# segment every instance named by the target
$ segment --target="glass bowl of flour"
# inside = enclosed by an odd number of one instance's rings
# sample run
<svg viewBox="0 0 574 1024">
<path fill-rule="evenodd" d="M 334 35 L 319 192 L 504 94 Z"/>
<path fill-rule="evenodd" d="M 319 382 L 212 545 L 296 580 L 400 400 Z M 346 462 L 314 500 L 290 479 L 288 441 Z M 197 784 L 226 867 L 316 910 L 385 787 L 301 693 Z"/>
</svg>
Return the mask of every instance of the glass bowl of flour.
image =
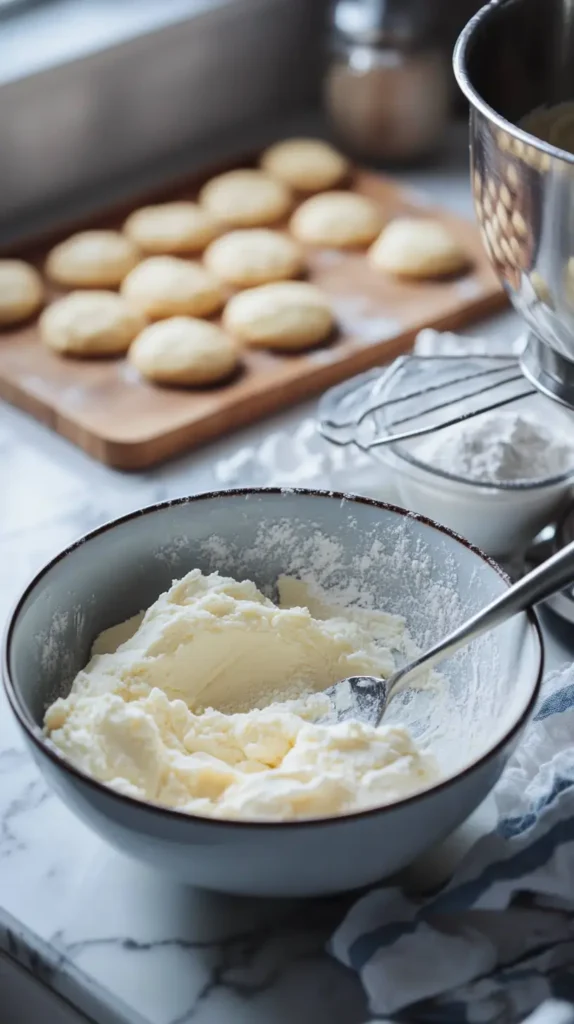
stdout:
<svg viewBox="0 0 574 1024">
<path fill-rule="evenodd" d="M 490 403 L 501 402 L 499 407 L 411 440 L 371 449 L 372 455 L 393 472 L 397 493 L 405 507 L 443 523 L 494 556 L 511 555 L 525 548 L 543 526 L 554 520 L 572 492 L 574 484 L 574 414 L 538 393 L 516 398 L 529 389 L 523 377 L 468 399 L 461 396 L 472 390 L 474 382 L 459 378 L 498 366 L 495 358 L 478 356 L 471 358 L 420 358 L 407 361 L 380 396 L 385 402 L 374 418 L 370 428 L 382 434 L 447 422 Z M 444 388 L 397 404 L 389 404 L 399 397 L 442 384 Z M 511 358 L 500 358 L 501 373 L 492 379 L 506 379 L 514 375 Z M 399 417 L 412 417 L 402 428 L 392 424 Z M 440 410 L 425 411 L 446 400 L 452 403 Z"/>
</svg>

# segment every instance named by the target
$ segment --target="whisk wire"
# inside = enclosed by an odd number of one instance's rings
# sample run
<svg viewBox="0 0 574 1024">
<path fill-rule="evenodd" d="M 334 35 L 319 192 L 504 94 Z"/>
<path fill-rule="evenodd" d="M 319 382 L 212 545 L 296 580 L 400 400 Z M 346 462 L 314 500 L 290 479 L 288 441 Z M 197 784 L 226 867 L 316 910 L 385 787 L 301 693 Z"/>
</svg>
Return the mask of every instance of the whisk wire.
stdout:
<svg viewBox="0 0 574 1024">
<path fill-rule="evenodd" d="M 400 442 L 439 431 L 495 409 L 508 405 L 520 399 L 525 398 L 535 393 L 534 387 L 485 406 L 462 413 L 448 420 L 418 428 L 398 434 L 393 433 L 380 437 L 373 438 L 368 445 L 369 448 L 383 446 L 387 444 Z M 393 427 L 419 417 L 414 416 L 392 422 Z M 433 408 L 437 409 L 443 408 L 452 403 L 443 403 L 442 405 Z"/>
<path fill-rule="evenodd" d="M 446 382 L 429 385 L 422 389 L 388 399 L 383 404 L 379 399 L 364 410 L 356 421 L 357 427 L 368 415 L 377 411 L 384 406 L 389 407 L 463 383 L 469 381 L 487 377 L 512 369 L 512 364 L 507 364 L 493 369 L 477 371 L 471 374 L 450 379 Z M 478 392 L 474 391 L 467 394 L 460 395 L 446 402 L 425 409 L 425 413 L 434 411 L 454 402 L 464 400 L 468 397 L 472 397 Z M 480 393 L 521 379 L 521 373 L 514 373 L 511 377 L 497 381 L 481 390 Z M 394 422 L 401 423 L 414 417 L 408 417 Z"/>
<path fill-rule="evenodd" d="M 335 418 L 332 412 L 319 419 L 319 430 L 330 442 L 342 446 L 354 443 L 364 451 L 434 433 L 490 411 L 506 406 L 536 393 L 536 388 L 527 382 L 516 359 L 499 356 L 477 357 L 483 365 L 485 360 L 491 364 L 450 377 L 437 383 L 426 384 L 417 389 L 387 397 L 389 388 L 401 370 L 408 370 L 409 364 L 442 363 L 447 365 L 468 363 L 472 357 L 460 356 L 433 357 L 401 356 L 375 379 L 366 382 L 364 376 L 357 379 L 356 391 L 370 384 L 369 394 L 364 403 L 354 410 L 352 418 Z M 417 408 L 416 411 L 385 423 L 385 433 L 366 438 L 360 428 L 369 417 L 375 417 L 381 410 L 454 388 L 474 381 L 477 386 L 463 392 L 453 394 L 443 401 Z M 520 382 L 525 386 L 518 391 L 504 395 L 496 400 L 468 408 L 445 420 L 440 420 L 396 433 L 394 428 L 443 410 Z M 489 377 L 497 377 L 491 383 L 485 383 Z M 345 430 L 350 432 L 343 436 L 336 432 Z M 345 397 L 349 398 L 349 391 L 346 387 Z"/>
<path fill-rule="evenodd" d="M 468 391 L 461 395 L 451 398 L 408 415 L 391 421 L 386 424 L 387 427 L 397 426 L 421 417 L 419 416 L 439 411 L 452 405 L 474 398 L 478 394 L 482 395 L 497 389 L 506 384 L 511 384 L 519 381 L 521 377 L 514 375 L 503 380 L 497 381 L 481 388 L 480 392 L 474 391 Z M 470 409 L 468 413 L 461 412 L 460 417 L 464 419 L 471 414 Z M 490 407 L 481 407 L 478 412 L 487 411 Z M 531 386 L 529 392 L 534 390 Z M 434 428 L 438 429 L 437 424 Z"/>
</svg>

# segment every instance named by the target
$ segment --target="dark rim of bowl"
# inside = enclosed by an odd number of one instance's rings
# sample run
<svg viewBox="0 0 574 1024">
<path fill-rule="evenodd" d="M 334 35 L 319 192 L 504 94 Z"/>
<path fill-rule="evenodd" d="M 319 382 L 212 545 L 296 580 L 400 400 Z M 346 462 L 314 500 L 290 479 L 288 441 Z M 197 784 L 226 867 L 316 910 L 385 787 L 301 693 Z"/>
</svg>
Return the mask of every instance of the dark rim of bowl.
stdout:
<svg viewBox="0 0 574 1024">
<path fill-rule="evenodd" d="M 497 574 L 508 587 L 512 581 L 497 562 L 463 537 L 426 517 L 375 499 L 339 492 L 302 488 L 250 487 L 206 492 L 152 504 L 101 525 L 70 544 L 38 571 L 17 600 L 7 622 L 2 640 L 2 682 L 10 705 L 21 727 L 35 746 L 57 766 L 82 783 L 120 804 L 181 822 L 187 819 L 208 826 L 241 830 L 328 827 L 340 822 L 365 818 L 420 801 L 429 794 L 444 791 L 497 757 L 525 725 L 537 701 L 544 672 L 544 646 L 541 628 L 535 611 L 531 609 L 525 613 L 538 640 L 539 660 L 535 683 L 526 706 L 516 722 L 492 748 L 461 771 L 437 784 L 403 799 L 387 804 L 343 815 L 288 821 L 222 819 L 190 814 L 119 793 L 75 766 L 49 745 L 41 729 L 30 720 L 12 679 L 9 665 L 12 636 L 17 619 L 27 599 L 48 572 L 82 545 L 122 524 L 171 507 L 220 498 L 265 495 L 285 496 L 295 494 L 365 505 L 416 520 L 459 543 L 474 554 Z"/>
<path fill-rule="evenodd" d="M 453 61 L 454 73 L 459 87 L 475 109 L 479 111 L 485 118 L 513 137 L 563 162 L 574 163 L 574 155 L 540 139 L 509 121 L 483 100 L 471 82 L 467 68 L 467 57 L 469 46 L 473 43 L 476 30 L 484 23 L 488 23 L 509 0 L 490 0 L 467 24 L 461 33 L 454 48 Z"/>
</svg>

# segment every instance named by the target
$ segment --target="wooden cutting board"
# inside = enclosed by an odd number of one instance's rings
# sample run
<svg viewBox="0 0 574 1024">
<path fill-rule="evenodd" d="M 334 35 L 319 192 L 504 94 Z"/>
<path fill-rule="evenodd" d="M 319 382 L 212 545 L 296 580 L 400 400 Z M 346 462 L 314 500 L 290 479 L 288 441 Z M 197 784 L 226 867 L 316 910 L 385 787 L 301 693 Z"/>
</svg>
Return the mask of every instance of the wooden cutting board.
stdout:
<svg viewBox="0 0 574 1024">
<path fill-rule="evenodd" d="M 491 268 L 474 224 L 441 210 L 432 210 L 392 180 L 357 169 L 351 187 L 377 201 L 388 218 L 404 213 L 438 216 L 458 238 L 472 260 L 471 272 L 455 280 L 414 283 L 400 282 L 370 268 L 364 253 L 308 249 L 308 277 L 330 297 L 339 327 L 331 342 L 305 354 L 292 356 L 267 352 L 246 352 L 243 371 L 226 385 L 202 390 L 164 389 L 141 381 L 125 359 L 108 359 L 89 362 L 63 359 L 40 344 L 35 322 L 0 334 L 0 395 L 46 424 L 99 460 L 118 469 L 135 470 L 149 467 L 324 390 L 339 381 L 391 359 L 408 349 L 422 326 L 456 330 L 503 307 L 506 299 Z M 145 202 L 194 197 L 204 179 L 224 169 L 220 165 L 201 176 L 135 200 L 119 209 L 73 226 L 56 236 L 26 245 L 8 255 L 20 256 L 41 267 L 49 247 L 75 230 L 98 226 L 119 227 L 129 211 Z"/>
</svg>

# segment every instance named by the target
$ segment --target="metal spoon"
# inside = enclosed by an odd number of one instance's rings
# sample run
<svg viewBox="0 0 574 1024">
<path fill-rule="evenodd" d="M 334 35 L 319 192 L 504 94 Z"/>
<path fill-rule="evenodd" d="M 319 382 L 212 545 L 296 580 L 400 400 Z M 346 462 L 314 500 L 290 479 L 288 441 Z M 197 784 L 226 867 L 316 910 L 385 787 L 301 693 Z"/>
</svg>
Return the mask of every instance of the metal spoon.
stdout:
<svg viewBox="0 0 574 1024">
<path fill-rule="evenodd" d="M 340 681 L 325 691 L 333 706 L 333 711 L 325 721 L 343 721 L 350 718 L 359 719 L 375 726 L 379 725 L 389 702 L 403 684 L 422 668 L 430 668 L 483 634 L 493 629 L 515 615 L 533 607 L 566 587 L 574 581 L 574 541 L 545 561 L 425 653 L 401 668 L 387 679 L 367 676 L 355 676 Z"/>
</svg>

